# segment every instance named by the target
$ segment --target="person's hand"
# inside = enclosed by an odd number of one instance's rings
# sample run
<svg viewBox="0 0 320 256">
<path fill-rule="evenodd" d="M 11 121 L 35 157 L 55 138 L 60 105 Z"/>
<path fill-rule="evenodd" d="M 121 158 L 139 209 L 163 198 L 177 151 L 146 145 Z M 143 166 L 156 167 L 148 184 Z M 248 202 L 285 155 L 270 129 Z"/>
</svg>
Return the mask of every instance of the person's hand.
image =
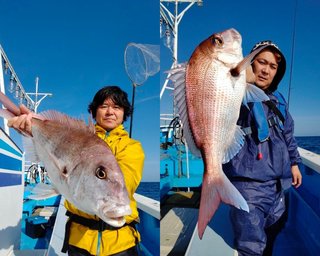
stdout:
<svg viewBox="0 0 320 256">
<path fill-rule="evenodd" d="M 254 84 L 255 82 L 255 74 L 253 72 L 252 67 L 253 66 L 249 65 L 246 70 L 246 81 L 247 83 Z"/>
<path fill-rule="evenodd" d="M 298 165 L 293 165 L 292 167 L 291 165 L 292 179 L 292 185 L 296 188 L 298 188 L 302 183 L 302 176 L 300 171 Z"/>
<path fill-rule="evenodd" d="M 26 136 L 32 136 L 32 129 L 31 129 L 33 113 L 29 110 L 23 105 L 21 105 L 20 108 L 21 115 L 13 117 L 8 120 L 8 126 L 13 128 L 19 132 L 20 133 Z"/>
</svg>

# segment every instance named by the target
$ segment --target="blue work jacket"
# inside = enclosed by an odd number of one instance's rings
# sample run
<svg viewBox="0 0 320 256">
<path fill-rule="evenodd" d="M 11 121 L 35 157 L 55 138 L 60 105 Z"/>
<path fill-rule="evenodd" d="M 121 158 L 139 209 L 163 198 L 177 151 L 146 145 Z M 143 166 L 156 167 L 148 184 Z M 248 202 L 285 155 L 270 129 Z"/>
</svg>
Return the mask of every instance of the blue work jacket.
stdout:
<svg viewBox="0 0 320 256">
<path fill-rule="evenodd" d="M 268 133 L 268 138 L 262 142 L 258 138 L 258 131 L 255 119 L 257 119 L 253 112 L 253 105 L 258 103 L 249 103 L 249 108 L 246 106 L 241 106 L 240 114 L 237 124 L 250 131 L 245 137 L 245 141 L 244 145 L 238 154 L 231 160 L 227 163 L 223 165 L 223 169 L 230 180 L 253 180 L 262 182 L 272 180 L 280 180 L 283 188 L 288 188 L 291 183 L 291 166 L 300 163 L 301 159 L 297 149 L 297 144 L 293 134 L 294 132 L 294 122 L 288 111 L 288 107 L 282 96 L 279 92 L 268 94 L 269 98 L 275 103 L 278 109 L 282 109 L 283 115 L 285 119 L 284 124 L 280 121 L 278 116 L 264 102 L 262 104 L 265 117 L 271 124 L 267 125 Z M 278 98 L 274 95 L 281 95 L 281 100 Z"/>
</svg>

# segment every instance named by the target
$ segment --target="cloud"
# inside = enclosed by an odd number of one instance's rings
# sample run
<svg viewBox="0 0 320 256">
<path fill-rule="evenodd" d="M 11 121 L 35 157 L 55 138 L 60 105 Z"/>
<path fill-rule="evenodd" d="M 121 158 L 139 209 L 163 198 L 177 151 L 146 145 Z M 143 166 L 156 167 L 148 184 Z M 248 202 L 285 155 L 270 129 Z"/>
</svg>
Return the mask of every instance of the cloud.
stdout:
<svg viewBox="0 0 320 256">
<path fill-rule="evenodd" d="M 137 100 L 136 104 L 140 104 L 144 102 L 156 99 L 159 99 L 159 95 L 155 95 L 147 97 Z"/>
</svg>

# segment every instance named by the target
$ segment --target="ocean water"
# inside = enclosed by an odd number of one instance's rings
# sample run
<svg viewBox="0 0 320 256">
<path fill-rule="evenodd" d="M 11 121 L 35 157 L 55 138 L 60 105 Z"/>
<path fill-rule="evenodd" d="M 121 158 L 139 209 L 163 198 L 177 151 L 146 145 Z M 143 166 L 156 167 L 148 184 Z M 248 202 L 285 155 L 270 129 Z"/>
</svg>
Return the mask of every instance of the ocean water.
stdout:
<svg viewBox="0 0 320 256">
<path fill-rule="evenodd" d="M 160 188 L 160 182 L 141 182 L 138 188 L 137 189 L 136 193 L 140 194 L 147 197 L 151 198 L 155 200 L 160 201 L 160 196 L 159 192 Z"/>
<path fill-rule="evenodd" d="M 297 142 L 299 147 L 300 147 L 313 152 L 317 154 L 320 154 L 320 136 L 306 136 L 304 137 L 296 137 Z"/>
</svg>

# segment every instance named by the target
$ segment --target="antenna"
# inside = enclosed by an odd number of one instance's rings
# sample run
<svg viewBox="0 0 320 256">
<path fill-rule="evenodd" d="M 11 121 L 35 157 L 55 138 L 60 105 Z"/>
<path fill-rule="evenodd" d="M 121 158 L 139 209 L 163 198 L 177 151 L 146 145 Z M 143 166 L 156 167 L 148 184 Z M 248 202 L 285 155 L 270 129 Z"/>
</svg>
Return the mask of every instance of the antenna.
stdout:
<svg viewBox="0 0 320 256">
<path fill-rule="evenodd" d="M 289 82 L 288 99 L 287 101 L 288 105 L 288 110 L 290 105 L 290 100 L 292 84 L 292 77 L 293 69 L 294 55 L 295 43 L 296 25 L 297 6 L 298 1 L 299 0 L 296 0 L 295 3 L 294 11 L 293 22 L 293 28 L 292 41 L 291 58 L 290 73 Z"/>
<path fill-rule="evenodd" d="M 203 0 L 160 0 L 160 37 L 166 37 L 165 43 L 166 47 L 168 47 L 172 53 L 173 62 L 171 68 L 176 68 L 178 61 L 178 32 L 179 24 L 187 10 L 189 10 L 196 2 L 199 7 L 203 5 Z M 163 94 L 166 89 L 173 90 L 173 88 L 168 86 L 170 74 L 169 74 L 166 79 L 160 93 L 160 99 L 162 98 Z M 174 3 L 174 10 L 172 13 L 163 3 Z M 188 3 L 188 5 L 179 13 L 178 7 L 180 3 Z M 166 28 L 164 34 L 162 28 L 162 27 Z M 173 36 L 173 41 L 171 40 Z"/>
</svg>

